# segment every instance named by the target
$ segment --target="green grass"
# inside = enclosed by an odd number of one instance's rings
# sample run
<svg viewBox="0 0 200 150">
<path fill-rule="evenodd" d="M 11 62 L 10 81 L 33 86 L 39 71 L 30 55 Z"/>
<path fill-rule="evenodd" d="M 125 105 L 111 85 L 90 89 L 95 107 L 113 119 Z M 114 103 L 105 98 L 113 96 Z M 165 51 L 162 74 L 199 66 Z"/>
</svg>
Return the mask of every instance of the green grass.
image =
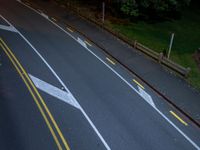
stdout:
<svg viewBox="0 0 200 150">
<path fill-rule="evenodd" d="M 186 10 L 183 14 L 183 17 L 179 20 L 152 24 L 144 23 L 146 22 L 130 23 L 125 25 L 109 23 L 109 24 L 114 30 L 119 32 L 123 34 L 131 39 L 135 39 L 141 43 L 158 52 L 162 52 L 164 49 L 168 49 L 168 45 L 170 40 L 170 35 L 173 31 L 175 34 L 174 43 L 172 48 L 172 52 L 170 58 L 176 62 L 186 67 L 190 67 L 191 71 L 189 75 L 188 80 L 194 87 L 200 89 L 200 71 L 197 65 L 192 56 L 196 50 L 200 47 L 200 11 L 197 9 L 190 11 Z"/>
</svg>

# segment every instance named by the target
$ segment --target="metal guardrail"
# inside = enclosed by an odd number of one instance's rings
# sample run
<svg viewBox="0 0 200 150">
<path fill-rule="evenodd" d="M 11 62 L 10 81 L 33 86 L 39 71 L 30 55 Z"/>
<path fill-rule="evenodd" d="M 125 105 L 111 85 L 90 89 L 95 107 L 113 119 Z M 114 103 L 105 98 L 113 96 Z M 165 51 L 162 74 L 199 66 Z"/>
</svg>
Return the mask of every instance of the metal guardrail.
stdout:
<svg viewBox="0 0 200 150">
<path fill-rule="evenodd" d="M 190 67 L 186 68 L 176 63 L 171 60 L 164 57 L 162 53 L 158 53 L 155 51 L 138 42 L 135 40 L 131 40 L 129 39 L 125 36 L 121 34 L 120 33 L 113 30 L 107 26 L 104 25 L 100 20 L 96 20 L 91 17 L 92 16 L 86 15 L 80 11 L 80 9 L 75 6 L 69 2 L 68 2 L 66 6 L 68 9 L 75 13 L 82 18 L 87 21 L 91 22 L 110 33 L 134 48 L 149 56 L 160 63 L 174 71 L 178 73 L 182 76 L 187 77 L 191 69 L 189 68 Z"/>
<path fill-rule="evenodd" d="M 165 57 L 164 57 L 162 53 L 160 53 L 160 54 L 139 43 L 134 44 L 136 45 L 135 48 L 138 49 L 144 53 L 148 55 L 156 60 L 160 63 L 177 72 L 182 75 L 182 76 L 187 77 L 191 69 L 189 68 L 190 67 L 186 68 L 180 65 Z"/>
</svg>

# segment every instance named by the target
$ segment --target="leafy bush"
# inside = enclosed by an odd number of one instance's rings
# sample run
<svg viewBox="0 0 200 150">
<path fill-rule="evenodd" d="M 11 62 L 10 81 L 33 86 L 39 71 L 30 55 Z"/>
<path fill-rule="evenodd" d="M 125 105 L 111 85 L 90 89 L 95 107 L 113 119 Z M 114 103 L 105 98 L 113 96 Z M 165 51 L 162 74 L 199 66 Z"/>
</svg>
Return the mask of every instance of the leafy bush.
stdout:
<svg viewBox="0 0 200 150">
<path fill-rule="evenodd" d="M 189 4 L 191 0 L 126 0 L 119 3 L 121 3 L 121 7 L 120 9 L 122 13 L 126 15 L 130 18 L 135 17 L 133 18 L 137 18 L 150 19 L 162 19 L 171 18 L 175 17 L 179 15 L 182 8 L 189 5 Z"/>
</svg>

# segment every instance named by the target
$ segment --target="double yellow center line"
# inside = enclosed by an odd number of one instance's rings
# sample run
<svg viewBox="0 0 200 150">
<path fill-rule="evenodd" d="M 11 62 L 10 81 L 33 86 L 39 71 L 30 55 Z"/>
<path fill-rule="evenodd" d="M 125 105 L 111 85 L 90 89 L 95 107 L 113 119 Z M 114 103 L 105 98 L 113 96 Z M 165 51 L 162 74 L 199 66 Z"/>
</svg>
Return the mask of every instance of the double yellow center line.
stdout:
<svg viewBox="0 0 200 150">
<path fill-rule="evenodd" d="M 63 150 L 63 149 L 59 140 L 55 132 L 56 131 L 63 144 L 65 150 L 70 150 L 69 146 L 64 137 L 55 120 L 48 108 L 45 102 L 39 93 L 37 89 L 29 77 L 27 73 L 13 53 L 1 38 L 0 39 L 0 46 L 6 54 L 10 60 L 17 71 L 24 82 L 38 108 L 41 114 L 44 119 L 46 124 L 50 131 L 57 146 L 59 150 Z M 52 126 L 53 124 L 53 128 Z"/>
</svg>

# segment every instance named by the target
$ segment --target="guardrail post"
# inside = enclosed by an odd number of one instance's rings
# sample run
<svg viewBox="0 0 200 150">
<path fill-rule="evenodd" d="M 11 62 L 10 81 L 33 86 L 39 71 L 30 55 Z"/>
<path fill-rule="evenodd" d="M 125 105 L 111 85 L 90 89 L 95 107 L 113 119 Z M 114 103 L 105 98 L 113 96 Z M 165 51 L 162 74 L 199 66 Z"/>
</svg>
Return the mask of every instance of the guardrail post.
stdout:
<svg viewBox="0 0 200 150">
<path fill-rule="evenodd" d="M 159 63 L 161 63 L 163 58 L 163 54 L 162 51 L 159 55 L 158 60 Z"/>
<path fill-rule="evenodd" d="M 188 77 L 189 73 L 191 70 L 190 66 L 189 68 L 188 66 L 186 69 L 185 77 Z"/>
<path fill-rule="evenodd" d="M 135 40 L 134 43 L 134 48 L 137 48 L 137 40 Z"/>
<path fill-rule="evenodd" d="M 174 33 L 172 33 L 171 36 L 169 47 L 167 57 L 169 59 L 171 51 L 174 38 Z"/>
<path fill-rule="evenodd" d="M 105 19 L 105 2 L 102 2 L 102 23 L 104 23 Z"/>
</svg>

